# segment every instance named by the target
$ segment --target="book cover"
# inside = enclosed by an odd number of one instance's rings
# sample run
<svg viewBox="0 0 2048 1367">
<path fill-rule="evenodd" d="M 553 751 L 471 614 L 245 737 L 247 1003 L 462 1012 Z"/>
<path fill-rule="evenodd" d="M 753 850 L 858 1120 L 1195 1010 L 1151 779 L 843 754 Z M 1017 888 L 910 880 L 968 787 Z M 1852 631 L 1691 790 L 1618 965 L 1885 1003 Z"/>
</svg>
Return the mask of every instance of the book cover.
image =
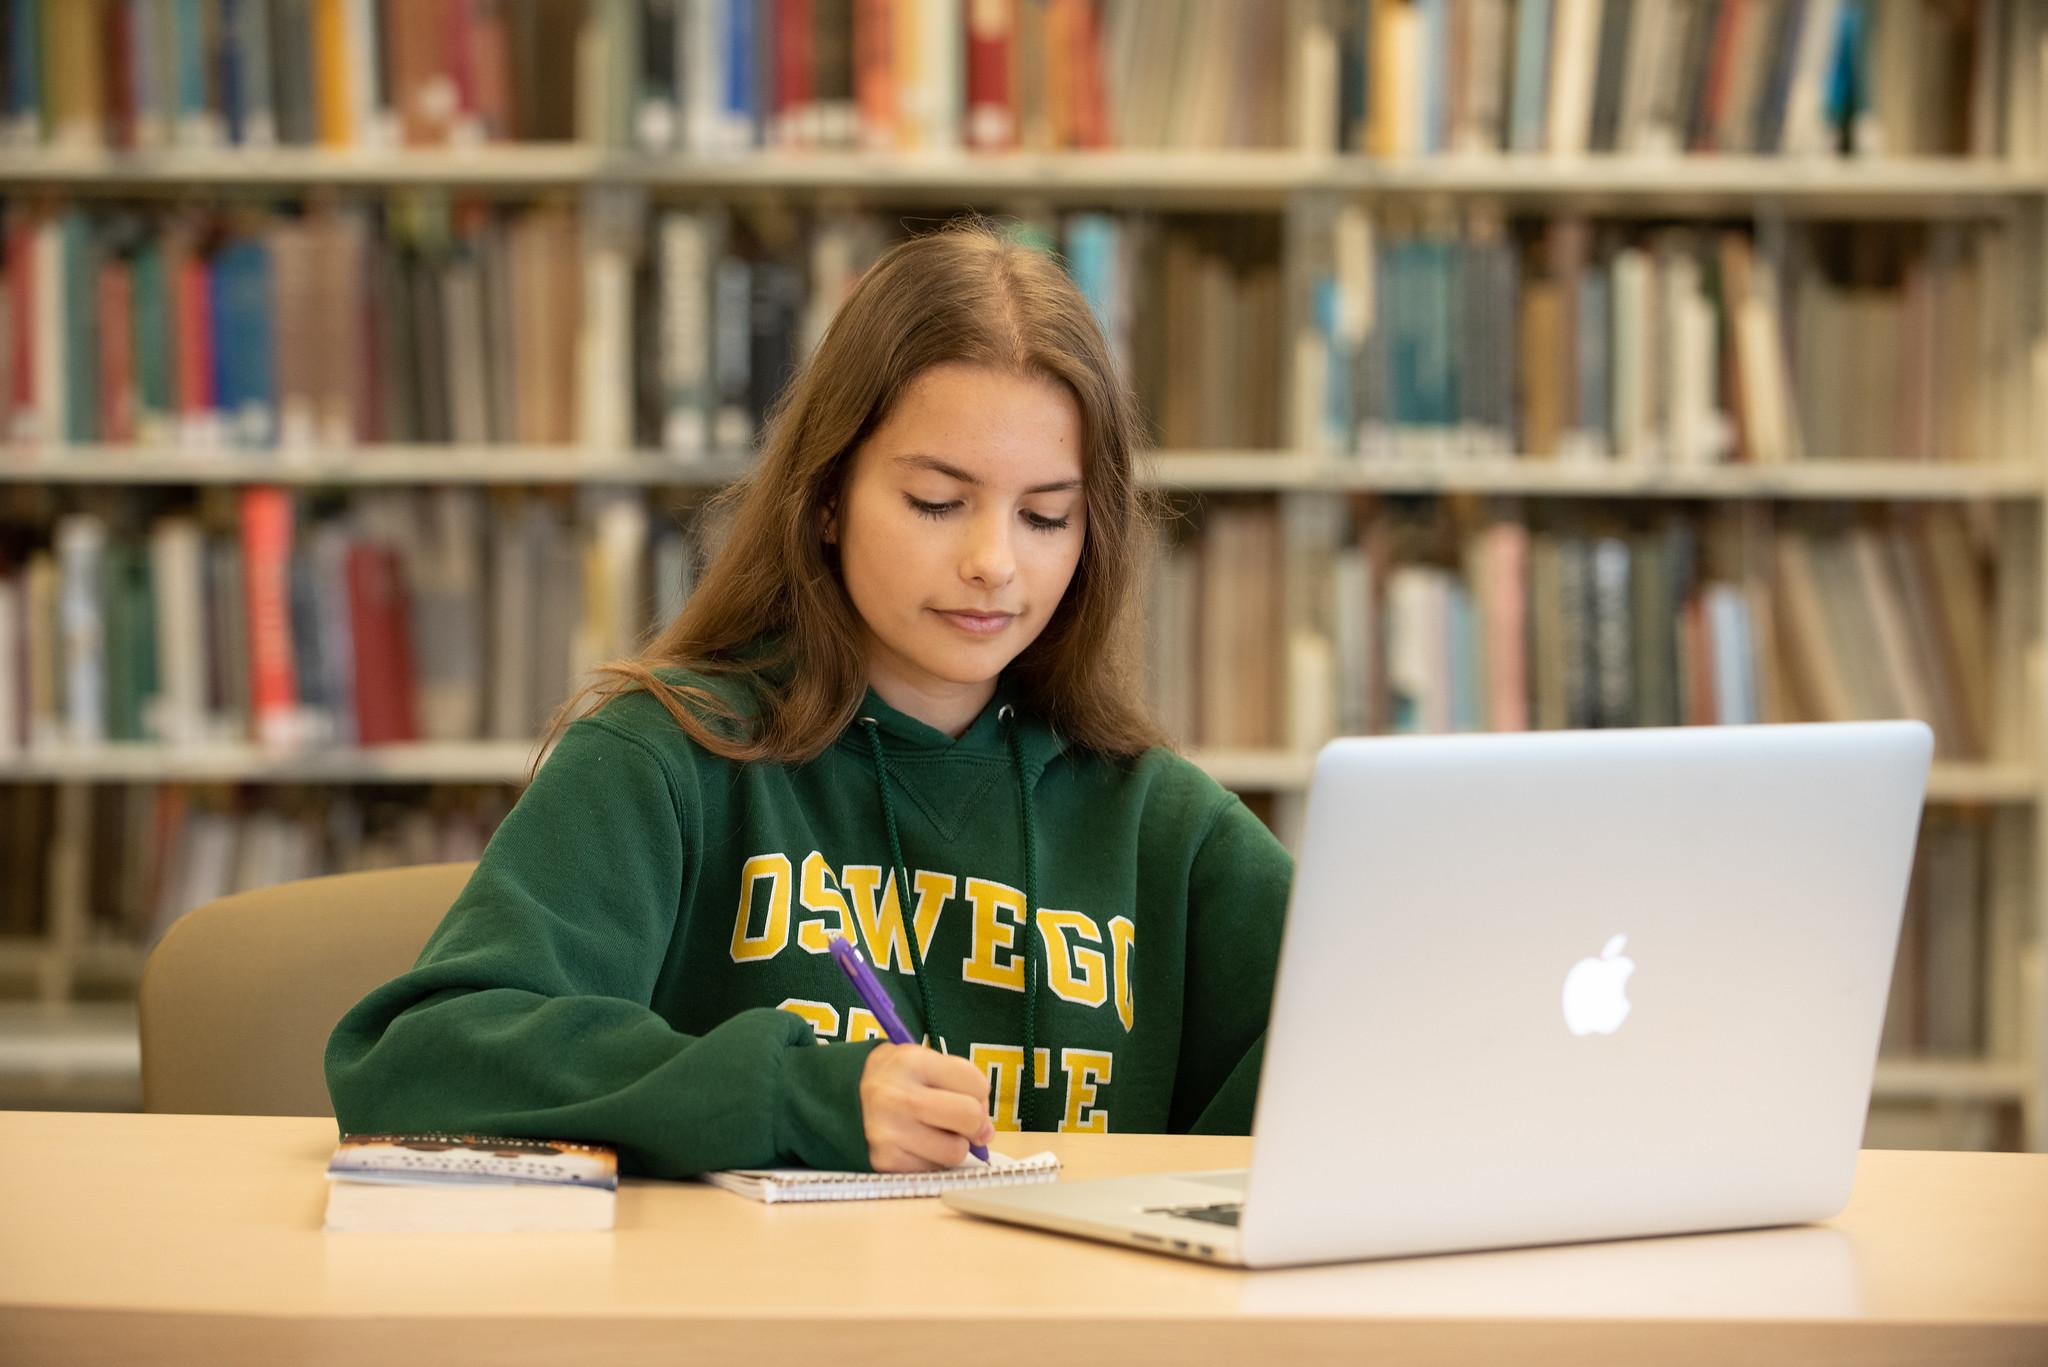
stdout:
<svg viewBox="0 0 2048 1367">
<path fill-rule="evenodd" d="M 617 1152 L 611 1146 L 579 1142 L 450 1133 L 381 1133 L 345 1135 L 331 1157 L 326 1172 L 331 1179 L 390 1184 L 437 1183 L 534 1184 L 616 1189 L 618 1178 Z"/>
</svg>

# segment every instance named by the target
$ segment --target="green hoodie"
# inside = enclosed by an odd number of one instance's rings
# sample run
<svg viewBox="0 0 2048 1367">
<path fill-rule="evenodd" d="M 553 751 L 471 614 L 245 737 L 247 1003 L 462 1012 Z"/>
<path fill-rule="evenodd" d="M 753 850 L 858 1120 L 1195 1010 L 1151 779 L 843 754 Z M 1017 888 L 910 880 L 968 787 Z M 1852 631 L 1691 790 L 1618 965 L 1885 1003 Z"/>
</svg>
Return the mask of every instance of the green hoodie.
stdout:
<svg viewBox="0 0 2048 1367">
<path fill-rule="evenodd" d="M 880 1029 L 826 950 L 831 933 L 855 937 L 911 1028 L 989 1074 L 997 1128 L 1248 1133 L 1293 861 L 1258 818 L 1193 764 L 1163 749 L 1122 763 L 1076 749 L 1012 702 L 1007 684 L 957 741 L 867 694 L 857 722 L 807 765 L 734 764 L 693 743 L 651 695 L 631 693 L 572 725 L 489 844 L 474 874 L 410 971 L 366 996 L 338 1023 L 325 1053 L 328 1084 L 342 1132 L 446 1130 L 578 1139 L 617 1144 L 625 1171 L 674 1178 L 717 1168 L 782 1164 L 865 1170 L 869 1165 L 857 1084 Z"/>
</svg>

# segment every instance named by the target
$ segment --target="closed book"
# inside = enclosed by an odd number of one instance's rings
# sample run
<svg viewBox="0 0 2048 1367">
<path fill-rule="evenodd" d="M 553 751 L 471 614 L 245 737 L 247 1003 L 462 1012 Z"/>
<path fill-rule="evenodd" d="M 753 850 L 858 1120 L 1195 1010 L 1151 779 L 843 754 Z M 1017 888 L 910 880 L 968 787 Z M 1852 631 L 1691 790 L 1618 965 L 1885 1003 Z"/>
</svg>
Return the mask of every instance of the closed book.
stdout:
<svg viewBox="0 0 2048 1367">
<path fill-rule="evenodd" d="M 133 145 L 137 150 L 160 151 L 170 144 L 175 117 L 171 96 L 169 22 L 169 11 L 156 0 L 119 0 L 128 10 L 131 58 L 128 72 L 133 85 L 131 100 L 134 112 Z"/>
<path fill-rule="evenodd" d="M 53 534 L 58 566 L 53 604 L 55 616 L 53 672 L 61 691 L 55 700 L 62 733 L 72 743 L 90 744 L 106 740 L 107 706 L 105 594 L 103 588 L 108 537 L 104 522 L 90 514 L 70 514 L 60 520 Z"/>
<path fill-rule="evenodd" d="M 200 525 L 191 518 L 177 516 L 161 518 L 150 531 L 149 543 L 159 687 L 146 729 L 157 739 L 170 744 L 194 744 L 204 739 L 208 654 L 205 636 L 205 542 Z"/>
<path fill-rule="evenodd" d="M 635 144 L 644 152 L 659 154 L 669 152 L 676 144 L 678 132 L 678 58 L 682 50 L 678 38 L 684 0 L 646 0 L 643 7 L 633 131 Z"/>
<path fill-rule="evenodd" d="M 1010 81 L 1016 0 L 968 0 L 967 33 L 967 143 L 976 150 L 1007 150 L 1016 144 L 1016 121 Z"/>
<path fill-rule="evenodd" d="M 239 539 L 229 534 L 212 538 L 206 553 L 206 647 L 209 659 L 207 702 L 208 727 L 224 739 L 245 740 L 251 731 L 251 682 L 248 615 Z"/>
<path fill-rule="evenodd" d="M 24 707 L 27 660 L 25 621 L 25 576 L 0 563 L 0 759 L 17 754 L 25 743 Z"/>
<path fill-rule="evenodd" d="M 99 54 L 105 105 L 104 145 L 126 150 L 136 147 L 137 121 L 137 67 L 135 12 L 122 0 L 104 0 L 99 12 Z M 224 74 L 232 68 L 232 57 L 223 44 L 222 63 Z"/>
<path fill-rule="evenodd" d="M 330 1232 L 456 1232 L 595 1231 L 614 1227 L 618 1170 L 616 1149 L 602 1144 L 459 1134 L 423 1133 L 345 1135 L 328 1164 L 329 1195 L 324 1228 Z"/>
<path fill-rule="evenodd" d="M 813 28 L 811 47 L 817 142 L 829 148 L 850 148 L 859 144 L 860 118 L 855 96 L 855 0 L 810 0 Z"/>
<path fill-rule="evenodd" d="M 64 739 L 61 696 L 65 678 L 62 664 L 63 644 L 60 622 L 62 575 L 55 552 L 37 551 L 29 554 L 23 576 L 23 627 L 25 677 L 22 685 L 25 740 L 30 747 L 58 743 Z"/>
<path fill-rule="evenodd" d="M 524 740 L 534 736 L 537 705 L 532 693 L 532 661 L 537 635 L 535 606 L 540 587 L 537 545 L 529 521 L 544 512 L 521 491 L 494 491 L 488 530 L 490 562 L 489 700 L 487 718 L 488 735 L 499 740 Z"/>
<path fill-rule="evenodd" d="M 1571 156 L 1586 153 L 1590 146 L 1601 21 L 1601 0 L 1553 0 L 1553 23 L 1543 145 L 1552 156 Z"/>
<path fill-rule="evenodd" d="M 68 372 L 65 385 L 64 438 L 74 442 L 91 442 L 97 438 L 99 373 L 95 362 L 99 324 L 98 283 L 101 248 L 92 223 L 81 210 L 70 210 L 61 218 L 63 313 L 62 361 Z"/>
<path fill-rule="evenodd" d="M 106 550 L 103 579 L 107 694 L 107 737 L 119 743 L 145 740 L 144 711 L 159 689 L 153 625 L 154 610 L 149 562 L 140 548 L 123 538 L 110 543 Z"/>
<path fill-rule="evenodd" d="M 1515 9 L 1511 74 L 1511 94 L 1508 108 L 1509 150 L 1534 154 L 1545 149 L 1546 135 L 1547 90 L 1551 41 L 1552 0 L 1520 0 Z"/>
<path fill-rule="evenodd" d="M 0 437 L 31 442 L 39 438 L 37 357 L 39 323 L 38 306 L 37 225 L 31 217 L 17 211 L 8 213 L 4 223 L 7 344 L 7 367 L 0 374 L 0 410 L 7 414 L 6 426 L 0 428 Z"/>
<path fill-rule="evenodd" d="M 766 415 L 794 369 L 806 297 L 801 271 L 786 262 L 772 260 L 756 263 L 751 274 L 752 295 L 749 315 L 751 343 L 748 371 L 749 406 L 757 424 Z"/>
<path fill-rule="evenodd" d="M 5 103 L 0 112 L 0 135 L 10 145 L 25 147 L 36 145 L 42 138 L 42 79 L 40 20 L 42 0 L 7 0 L 7 74 Z"/>
<path fill-rule="evenodd" d="M 1748 147 L 1753 152 L 1767 155 L 1779 151 L 1798 50 L 1805 0 L 1779 0 L 1774 9 L 1768 34 L 1761 41 L 1759 83 L 1754 104 Z"/>
<path fill-rule="evenodd" d="M 34 435 L 39 439 L 58 443 L 67 439 L 69 366 L 66 359 L 69 297 L 65 285 L 65 243 L 62 219 L 53 215 L 40 218 L 34 231 L 33 335 Z"/>
<path fill-rule="evenodd" d="M 896 7 L 910 0 L 854 0 L 854 78 L 862 147 L 878 151 L 894 150 L 896 144 L 896 104 L 898 98 L 895 47 Z"/>
<path fill-rule="evenodd" d="M 174 264 L 175 349 L 178 381 L 178 409 L 183 437 L 194 444 L 207 444 L 217 433 L 216 372 L 213 351 L 215 330 L 212 319 L 213 298 L 210 283 L 210 266 L 187 234 L 177 233 L 167 244 L 168 260 Z"/>
<path fill-rule="evenodd" d="M 687 211 L 671 211 L 660 217 L 655 246 L 655 272 L 658 283 L 657 364 L 661 393 L 661 446 L 683 459 L 702 456 L 710 447 L 711 383 L 711 271 L 723 225 L 720 215 Z"/>
<path fill-rule="evenodd" d="M 469 106 L 463 126 L 464 135 L 483 141 L 504 141 L 513 136 L 514 103 L 511 35 L 510 0 L 473 0 L 468 20 L 469 75 L 468 88 Z"/>
<path fill-rule="evenodd" d="M 298 711 L 299 694 L 292 637 L 290 574 L 293 528 L 292 497 L 282 488 L 259 486 L 243 490 L 240 501 L 242 562 L 247 611 L 251 713 L 257 739 L 270 745 L 291 745 L 299 742 Z"/>
<path fill-rule="evenodd" d="M 1599 658 L 1596 634 L 1597 611 L 1593 545 L 1587 537 L 1572 535 L 1560 539 L 1558 591 L 1561 605 L 1559 623 L 1566 727 L 1581 729 L 1599 724 Z"/>
<path fill-rule="evenodd" d="M 264 447 L 276 440 L 277 386 L 274 370 L 273 319 L 277 316 L 269 253 L 260 240 L 244 238 L 232 241 L 216 254 L 211 277 L 213 296 L 210 314 L 215 338 L 212 350 L 216 358 L 216 407 L 224 414 L 233 443 L 243 446 Z"/>
<path fill-rule="evenodd" d="M 134 366 L 132 314 L 133 306 L 133 275 L 128 261 L 111 256 L 100 264 L 97 293 L 98 314 L 97 331 L 99 378 L 99 404 L 98 427 L 101 440 L 114 443 L 132 443 L 136 440 L 137 392 Z"/>
<path fill-rule="evenodd" d="M 315 145 L 319 133 L 314 92 L 313 14 L 310 0 L 269 0 L 268 35 L 272 105 L 276 142 L 290 147 Z"/>
<path fill-rule="evenodd" d="M 419 737 L 414 714 L 414 684 L 408 612 L 398 557 L 388 548 L 361 540 L 349 545 L 345 559 L 348 621 L 352 645 L 354 720 L 357 743 L 365 746 L 411 742 Z"/>
<path fill-rule="evenodd" d="M 1528 612 L 1530 539 L 1525 523 L 1504 520 L 1493 523 L 1482 535 L 1479 591 L 1485 635 L 1485 649 L 1488 728 L 1495 731 L 1519 731 L 1529 729 Z"/>
<path fill-rule="evenodd" d="M 357 55 L 349 51 L 347 0 L 313 0 L 313 60 L 316 119 L 319 143 L 331 147 L 346 147 L 354 140 L 350 92 L 350 65 Z"/>
<path fill-rule="evenodd" d="M 305 567 L 309 572 L 309 618 L 319 649 L 319 698 L 323 710 L 322 730 L 327 741 L 342 747 L 356 745 L 356 649 L 348 605 L 348 551 L 353 535 L 343 522 L 331 520 L 316 526 L 305 554 Z"/>
<path fill-rule="evenodd" d="M 228 135 L 239 148 L 269 148 L 276 143 L 276 94 L 270 70 L 274 51 L 270 38 L 270 0 L 221 0 L 221 35 L 233 50 L 233 79 L 222 83 L 232 89 Z"/>
<path fill-rule="evenodd" d="M 96 56 L 102 40 L 96 22 L 100 7 L 77 0 L 44 1 L 42 63 L 47 82 L 44 88 L 48 135 L 54 144 L 78 147 L 98 146 L 102 141 L 102 68 Z"/>
<path fill-rule="evenodd" d="M 718 259 L 713 274 L 712 374 L 716 402 L 713 441 L 716 448 L 729 451 L 752 443 L 754 414 L 749 406 L 751 394 L 753 263 L 730 251 Z"/>
<path fill-rule="evenodd" d="M 1602 8 L 1597 45 L 1592 108 L 1589 129 L 1589 150 L 1600 154 L 1618 151 L 1626 67 L 1632 34 L 1631 21 L 1640 7 L 1621 0 L 1609 0 Z"/>
<path fill-rule="evenodd" d="M 201 0 L 171 0 L 175 137 L 179 146 L 209 148 L 220 145 L 225 131 L 214 96 L 214 82 L 211 78 L 212 9 Z"/>
<path fill-rule="evenodd" d="M 754 0 L 706 0 L 724 5 L 721 89 L 723 93 L 720 109 L 718 150 L 740 153 L 755 146 L 761 105 L 762 77 Z"/>
<path fill-rule="evenodd" d="M 818 28 L 812 12 L 814 0 L 776 0 L 772 25 L 764 37 L 771 46 L 773 102 L 768 131 L 775 146 L 810 147 L 820 144 L 821 130 L 814 80 L 817 68 L 812 46 Z"/>
</svg>

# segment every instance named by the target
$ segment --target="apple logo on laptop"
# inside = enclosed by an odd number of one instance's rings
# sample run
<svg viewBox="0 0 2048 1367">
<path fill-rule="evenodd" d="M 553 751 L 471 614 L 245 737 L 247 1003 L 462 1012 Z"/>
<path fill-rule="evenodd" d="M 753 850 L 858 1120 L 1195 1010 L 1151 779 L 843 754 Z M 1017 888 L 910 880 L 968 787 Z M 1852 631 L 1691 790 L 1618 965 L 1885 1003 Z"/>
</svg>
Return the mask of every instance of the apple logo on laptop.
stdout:
<svg viewBox="0 0 2048 1367">
<path fill-rule="evenodd" d="M 1598 958 L 1585 958 L 1578 961 L 1569 972 L 1563 985 L 1563 1010 L 1567 1026 L 1576 1037 L 1591 1034 L 1611 1034 L 1619 1028 L 1632 1009 L 1626 994 L 1626 983 L 1636 964 L 1622 954 L 1626 939 L 1624 933 L 1609 940 Z"/>
</svg>

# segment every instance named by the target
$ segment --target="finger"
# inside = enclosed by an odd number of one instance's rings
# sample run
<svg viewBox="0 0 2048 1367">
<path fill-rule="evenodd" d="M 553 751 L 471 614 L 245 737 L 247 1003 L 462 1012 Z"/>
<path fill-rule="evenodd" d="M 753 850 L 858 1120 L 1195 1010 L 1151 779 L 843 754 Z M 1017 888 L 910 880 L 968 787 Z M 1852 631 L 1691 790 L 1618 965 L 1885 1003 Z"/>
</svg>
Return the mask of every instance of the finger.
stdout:
<svg viewBox="0 0 2048 1367">
<path fill-rule="evenodd" d="M 896 1145 L 911 1155 L 927 1162 L 935 1169 L 958 1167 L 968 1158 L 968 1140 L 960 1134 L 920 1124 L 910 1123 L 897 1133 Z"/>
<path fill-rule="evenodd" d="M 926 1127 L 956 1134 L 966 1139 L 978 1141 L 989 1125 L 988 1113 L 977 1101 L 957 1093 L 926 1087 L 909 1096 L 907 1109 L 910 1117 Z"/>
<path fill-rule="evenodd" d="M 978 1099 L 985 1105 L 989 1094 L 989 1075 L 965 1059 L 921 1047 L 906 1051 L 907 1061 L 915 1076 L 926 1085 Z"/>
<path fill-rule="evenodd" d="M 927 1172 L 937 1170 L 939 1165 L 909 1152 L 893 1141 L 879 1146 L 871 1146 L 870 1161 L 875 1172 Z"/>
</svg>

